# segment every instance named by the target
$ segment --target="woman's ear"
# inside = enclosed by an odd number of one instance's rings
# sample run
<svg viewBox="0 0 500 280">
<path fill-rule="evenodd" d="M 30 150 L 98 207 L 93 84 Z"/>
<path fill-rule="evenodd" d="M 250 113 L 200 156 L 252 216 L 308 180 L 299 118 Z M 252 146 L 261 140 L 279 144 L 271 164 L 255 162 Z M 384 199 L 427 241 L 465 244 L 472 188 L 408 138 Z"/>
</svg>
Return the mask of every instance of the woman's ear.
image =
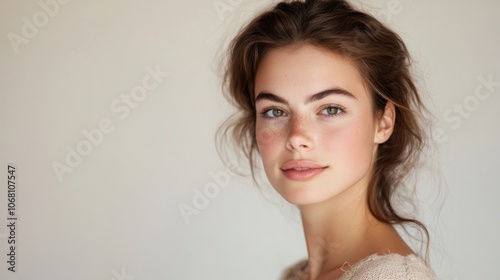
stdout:
<svg viewBox="0 0 500 280">
<path fill-rule="evenodd" d="M 396 114 L 395 107 L 393 103 L 387 102 L 383 113 L 379 115 L 376 121 L 376 128 L 374 140 L 374 143 L 381 144 L 387 141 L 391 135 L 394 129 Z"/>
</svg>

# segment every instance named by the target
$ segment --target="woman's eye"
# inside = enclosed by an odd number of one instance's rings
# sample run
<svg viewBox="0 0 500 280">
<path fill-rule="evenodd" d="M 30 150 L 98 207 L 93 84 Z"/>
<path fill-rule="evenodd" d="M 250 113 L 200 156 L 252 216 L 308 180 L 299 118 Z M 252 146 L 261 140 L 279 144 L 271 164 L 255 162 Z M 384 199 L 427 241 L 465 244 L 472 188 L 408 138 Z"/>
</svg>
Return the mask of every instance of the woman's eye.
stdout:
<svg viewBox="0 0 500 280">
<path fill-rule="evenodd" d="M 321 114 L 328 116 L 336 116 L 342 113 L 342 109 L 338 107 L 333 106 L 329 106 L 321 111 Z"/>
<path fill-rule="evenodd" d="M 266 110 L 264 113 L 265 116 L 271 118 L 275 118 L 285 116 L 285 112 L 283 110 L 275 108 L 273 108 Z"/>
</svg>

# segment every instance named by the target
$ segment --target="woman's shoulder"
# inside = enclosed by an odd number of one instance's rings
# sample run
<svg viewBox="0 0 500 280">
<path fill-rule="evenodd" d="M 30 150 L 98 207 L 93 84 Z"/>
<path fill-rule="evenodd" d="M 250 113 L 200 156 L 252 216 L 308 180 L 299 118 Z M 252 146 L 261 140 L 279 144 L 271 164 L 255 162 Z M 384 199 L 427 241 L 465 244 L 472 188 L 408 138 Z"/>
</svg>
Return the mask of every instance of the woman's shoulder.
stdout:
<svg viewBox="0 0 500 280">
<path fill-rule="evenodd" d="M 405 256 L 394 253 L 390 253 L 382 255 L 374 254 L 368 257 L 354 265 L 348 270 L 344 274 L 339 280 L 355 280 L 359 279 L 368 280 L 382 279 L 387 280 L 434 280 L 436 278 L 433 272 L 420 257 L 413 254 Z"/>
<path fill-rule="evenodd" d="M 436 278 L 433 272 L 420 257 L 413 254 L 405 256 L 395 253 L 383 254 L 385 255 L 374 254 L 369 256 L 350 267 L 338 280 L 425 280 L 435 280 Z M 291 280 L 306 279 L 307 260 L 303 260 L 288 268 L 283 272 L 281 280 Z"/>
</svg>

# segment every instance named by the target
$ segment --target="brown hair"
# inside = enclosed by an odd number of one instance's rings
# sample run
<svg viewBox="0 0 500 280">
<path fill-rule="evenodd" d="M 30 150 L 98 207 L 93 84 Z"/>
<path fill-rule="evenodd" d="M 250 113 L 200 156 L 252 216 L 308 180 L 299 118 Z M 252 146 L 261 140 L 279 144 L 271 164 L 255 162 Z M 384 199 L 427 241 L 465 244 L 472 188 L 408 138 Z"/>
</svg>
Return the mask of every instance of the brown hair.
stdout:
<svg viewBox="0 0 500 280">
<path fill-rule="evenodd" d="M 249 161 L 253 178 L 255 179 L 254 165 L 257 148 L 255 131 L 256 115 L 254 100 L 254 82 L 259 63 L 268 50 L 297 43 L 307 43 L 320 48 L 343 55 L 354 63 L 364 78 L 367 87 L 373 98 L 374 113 L 378 115 L 385 109 L 387 102 L 395 104 L 396 116 L 393 133 L 385 143 L 379 145 L 372 178 L 368 186 L 367 201 L 370 212 L 381 222 L 400 225 L 409 223 L 419 226 L 425 235 L 428 250 L 429 235 L 425 226 L 417 220 L 403 216 L 397 213 L 391 201 L 397 187 L 403 185 L 419 161 L 426 137 L 421 125 L 422 111 L 427 111 L 419 96 L 410 71 L 411 61 L 409 53 L 402 39 L 394 32 L 373 17 L 355 9 L 344 0 L 308 0 L 304 1 L 284 1 L 253 19 L 234 39 L 230 44 L 224 84 L 227 88 L 225 92 L 229 100 L 238 109 L 238 115 L 224 124 L 217 135 L 230 135 Z"/>
</svg>

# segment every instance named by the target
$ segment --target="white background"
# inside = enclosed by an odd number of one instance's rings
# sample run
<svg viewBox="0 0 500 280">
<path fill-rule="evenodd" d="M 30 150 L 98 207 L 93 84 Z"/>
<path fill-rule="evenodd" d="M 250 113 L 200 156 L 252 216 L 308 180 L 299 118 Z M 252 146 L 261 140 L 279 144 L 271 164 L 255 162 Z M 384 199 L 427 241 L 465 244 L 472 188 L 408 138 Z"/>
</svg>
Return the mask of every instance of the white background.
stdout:
<svg viewBox="0 0 500 280">
<path fill-rule="evenodd" d="M 217 61 L 225 42 L 252 15 L 269 5 L 270 1 L 225 0 L 161 1 L 73 0 L 51 6 L 53 13 L 45 18 L 43 4 L 51 0 L 0 0 L 0 279 L 137 279 L 277 279 L 285 267 L 306 256 L 300 221 L 292 208 L 278 200 L 268 201 L 245 179 L 229 173 L 215 153 L 214 131 L 231 111 L 221 95 Z M 423 180 L 419 186 L 422 202 L 420 216 L 430 229 L 433 240 L 431 262 L 440 279 L 497 279 L 500 242 L 500 180 L 498 174 L 500 163 L 500 86 L 479 88 L 482 100 L 474 96 L 482 78 L 500 82 L 500 2 L 492 0 L 468 1 L 378 0 L 358 3 L 392 26 L 404 38 L 416 60 L 420 86 L 434 110 L 441 139 L 435 161 L 442 166 L 435 176 L 444 180 Z M 16 237 L 16 273 L 8 272 L 7 166 L 10 162 L 17 166 Z M 169 73 L 124 116 L 122 100 L 148 76 L 147 67 Z M 193 201 L 205 187 L 217 184 L 215 177 L 229 182 L 218 181 L 221 188 L 198 213 L 185 219 L 178 208 L 182 205 L 194 207 Z M 85 151 L 83 130 L 94 132 L 107 118 L 113 129 Z M 87 154 L 58 178 L 53 166 L 55 162 L 67 165 L 68 149 L 77 150 L 78 144 Z M 461 103 L 465 110 L 461 115 L 454 111 Z"/>
</svg>

